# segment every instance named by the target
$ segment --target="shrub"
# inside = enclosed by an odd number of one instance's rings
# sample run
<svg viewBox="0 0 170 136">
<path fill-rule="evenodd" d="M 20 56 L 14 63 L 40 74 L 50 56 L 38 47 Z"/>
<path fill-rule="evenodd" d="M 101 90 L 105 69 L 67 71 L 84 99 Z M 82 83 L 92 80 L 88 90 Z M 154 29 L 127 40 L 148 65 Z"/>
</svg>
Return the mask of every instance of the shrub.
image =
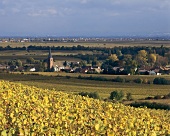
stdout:
<svg viewBox="0 0 170 136">
<path fill-rule="evenodd" d="M 150 100 L 155 98 L 149 96 L 144 99 L 146 100 Z"/>
<path fill-rule="evenodd" d="M 153 109 L 157 109 L 170 110 L 170 105 L 163 104 L 152 102 L 154 103 L 144 102 L 134 102 L 136 103 L 131 103 L 130 106 L 137 107 L 145 107 Z"/>
<path fill-rule="evenodd" d="M 160 99 L 163 98 L 159 95 L 157 95 L 153 98 L 156 99 Z"/>
<path fill-rule="evenodd" d="M 118 76 L 119 77 L 117 77 L 114 79 L 112 80 L 115 82 L 119 82 L 124 83 L 125 81 L 125 79 Z"/>
<path fill-rule="evenodd" d="M 153 84 L 167 85 L 170 84 L 170 81 L 164 78 L 156 78 L 153 80 Z"/>
<path fill-rule="evenodd" d="M 92 98 L 96 99 L 100 99 L 99 94 L 96 92 L 91 92 L 93 93 L 89 93 L 89 97 Z"/>
<path fill-rule="evenodd" d="M 126 97 L 128 101 L 129 100 L 133 100 L 132 95 L 131 93 L 127 93 Z"/>
<path fill-rule="evenodd" d="M 108 81 L 110 80 L 104 77 L 97 77 L 89 76 L 91 77 L 86 77 L 86 79 L 98 81 Z"/>
<path fill-rule="evenodd" d="M 170 93 L 168 94 L 163 96 L 163 99 L 170 99 Z"/>
<path fill-rule="evenodd" d="M 104 77 L 100 77 L 96 76 L 98 77 L 93 77 L 92 75 L 88 77 L 84 77 L 80 75 L 79 74 L 78 79 L 94 80 L 97 81 L 111 81 L 111 80 Z"/>
<path fill-rule="evenodd" d="M 148 84 L 149 83 L 148 79 L 147 78 L 143 79 L 143 82 L 141 83 Z"/>
<path fill-rule="evenodd" d="M 138 78 L 133 81 L 136 83 L 138 83 L 142 84 L 143 80 L 144 79 Z"/>
<path fill-rule="evenodd" d="M 27 75 L 39 76 L 41 75 L 38 73 L 31 73 Z"/>
<path fill-rule="evenodd" d="M 148 84 L 153 84 L 153 82 L 152 81 L 148 81 Z"/>
<path fill-rule="evenodd" d="M 66 76 L 67 80 L 68 79 L 72 78 L 70 76 Z"/>
<path fill-rule="evenodd" d="M 124 93 L 122 91 L 118 92 L 119 91 L 113 91 L 112 93 L 111 91 L 110 98 L 111 99 L 113 100 L 114 99 L 118 101 L 118 100 L 122 100 L 124 96 Z"/>
<path fill-rule="evenodd" d="M 98 93 L 96 92 L 81 92 L 77 94 L 83 96 L 96 99 L 100 99 L 100 97 Z"/>
<path fill-rule="evenodd" d="M 82 76 L 80 75 L 79 74 L 78 79 L 82 79 Z"/>
</svg>

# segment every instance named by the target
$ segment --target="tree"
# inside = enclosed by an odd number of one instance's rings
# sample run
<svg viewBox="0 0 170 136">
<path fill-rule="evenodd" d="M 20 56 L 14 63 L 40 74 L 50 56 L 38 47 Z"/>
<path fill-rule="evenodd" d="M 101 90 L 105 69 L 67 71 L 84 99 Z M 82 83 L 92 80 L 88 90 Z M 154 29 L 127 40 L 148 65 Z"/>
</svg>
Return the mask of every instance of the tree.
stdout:
<svg viewBox="0 0 170 136">
<path fill-rule="evenodd" d="M 168 63 L 170 63 L 170 52 L 169 52 L 164 56 L 168 59 Z"/>
<path fill-rule="evenodd" d="M 52 67 L 50 72 L 55 72 L 55 71 L 54 67 Z"/>
<path fill-rule="evenodd" d="M 128 59 L 126 62 L 125 66 L 124 67 L 127 74 L 129 74 L 129 73 L 133 75 L 135 74 L 137 67 L 137 61 L 136 60 Z"/>
<path fill-rule="evenodd" d="M 22 61 L 20 60 L 16 60 L 16 66 L 20 67 L 21 65 L 22 67 Z"/>
<path fill-rule="evenodd" d="M 140 55 L 140 56 L 145 58 L 147 55 L 147 54 L 146 50 L 140 50 L 139 52 L 138 50 L 138 55 Z"/>
<path fill-rule="evenodd" d="M 116 54 L 112 54 L 109 56 L 109 60 L 116 61 L 118 61 L 119 60 Z"/>
<path fill-rule="evenodd" d="M 11 66 L 15 66 L 16 62 L 13 60 L 12 60 L 8 62 L 8 65 Z"/>
<path fill-rule="evenodd" d="M 79 63 L 80 67 L 85 66 L 87 65 L 87 61 L 82 61 Z"/>
<path fill-rule="evenodd" d="M 167 57 L 163 57 L 159 55 L 157 55 L 156 64 L 156 66 L 166 66 L 168 63 L 168 58 Z"/>
<path fill-rule="evenodd" d="M 34 64 L 35 62 L 34 58 L 30 57 L 31 58 L 27 58 L 26 61 L 26 62 L 30 64 Z"/>
<path fill-rule="evenodd" d="M 138 63 L 139 66 L 142 66 L 147 64 L 147 52 L 145 50 L 141 50 L 139 51 L 138 52 L 138 53 L 136 57 L 136 59 Z"/>
<path fill-rule="evenodd" d="M 35 65 L 36 71 L 39 72 L 43 72 L 47 69 L 46 68 L 45 62 L 39 62 L 39 63 Z"/>
<path fill-rule="evenodd" d="M 116 52 L 117 57 L 118 56 L 122 56 L 122 53 L 120 49 L 117 49 Z"/>
<path fill-rule="evenodd" d="M 123 55 L 123 60 L 127 63 L 131 61 L 132 61 L 132 55 L 130 54 L 127 54 Z"/>
<path fill-rule="evenodd" d="M 148 61 L 151 65 L 152 67 L 155 63 L 157 58 L 156 55 L 156 54 L 149 54 L 148 57 Z"/>
<path fill-rule="evenodd" d="M 72 68 L 74 68 L 74 63 L 72 61 L 70 64 L 71 69 Z"/>
<path fill-rule="evenodd" d="M 63 64 L 64 68 L 65 67 L 67 66 L 67 62 L 66 60 Z"/>
</svg>

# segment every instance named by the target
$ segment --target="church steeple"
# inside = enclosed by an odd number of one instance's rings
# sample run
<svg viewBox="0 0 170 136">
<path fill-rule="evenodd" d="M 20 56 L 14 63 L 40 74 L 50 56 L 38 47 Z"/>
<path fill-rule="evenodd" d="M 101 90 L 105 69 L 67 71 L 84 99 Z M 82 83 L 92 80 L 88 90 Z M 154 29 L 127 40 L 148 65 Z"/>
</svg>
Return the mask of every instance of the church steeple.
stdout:
<svg viewBox="0 0 170 136">
<path fill-rule="evenodd" d="M 53 66 L 53 60 L 51 52 L 51 48 L 50 47 L 48 56 L 47 61 L 47 68 L 50 72 Z"/>
<path fill-rule="evenodd" d="M 51 49 L 50 47 L 49 52 L 48 58 L 52 58 Z"/>
</svg>

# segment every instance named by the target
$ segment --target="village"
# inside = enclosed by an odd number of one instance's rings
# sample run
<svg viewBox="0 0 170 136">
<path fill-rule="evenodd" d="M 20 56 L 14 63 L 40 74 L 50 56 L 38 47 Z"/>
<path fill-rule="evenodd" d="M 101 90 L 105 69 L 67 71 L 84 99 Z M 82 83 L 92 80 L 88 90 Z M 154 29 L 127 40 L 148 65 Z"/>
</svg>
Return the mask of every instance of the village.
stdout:
<svg viewBox="0 0 170 136">
<path fill-rule="evenodd" d="M 85 64 L 81 62 L 77 61 L 66 61 L 68 60 L 58 61 L 53 59 L 51 50 L 50 48 L 48 55 L 45 60 L 38 61 L 31 57 L 26 59 L 24 62 L 20 60 L 17 60 L 15 59 L 5 63 L 0 63 L 0 71 L 5 72 L 59 72 L 74 73 L 93 74 L 103 74 L 122 75 L 132 75 L 130 74 L 137 75 L 156 75 L 169 74 L 170 72 L 170 65 L 161 66 L 157 67 L 149 66 L 143 66 L 139 67 L 132 65 L 130 68 L 130 72 L 128 69 L 127 71 L 127 66 L 123 67 L 124 66 L 120 66 L 116 65 L 111 67 L 108 64 L 106 68 L 105 64 L 106 62 L 103 62 L 103 64 L 97 65 L 97 63 L 91 64 Z M 115 54 L 109 56 L 107 61 L 107 63 L 111 63 L 112 62 L 108 62 L 109 61 L 117 62 L 117 55 L 116 57 Z"/>
</svg>

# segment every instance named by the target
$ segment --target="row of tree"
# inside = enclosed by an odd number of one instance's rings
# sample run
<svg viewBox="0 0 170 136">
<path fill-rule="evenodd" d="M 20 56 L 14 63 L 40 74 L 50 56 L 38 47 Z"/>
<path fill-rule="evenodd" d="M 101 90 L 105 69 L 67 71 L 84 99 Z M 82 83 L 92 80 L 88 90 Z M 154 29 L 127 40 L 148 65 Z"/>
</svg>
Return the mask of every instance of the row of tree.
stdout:
<svg viewBox="0 0 170 136">
<path fill-rule="evenodd" d="M 169 55 L 170 49 L 170 48 L 166 47 L 165 48 L 162 44 L 160 47 L 153 47 L 142 46 L 137 47 L 139 46 L 130 47 L 132 46 L 126 47 L 121 46 L 112 48 L 102 47 L 87 47 L 80 45 L 70 47 L 64 46 L 56 46 L 58 47 L 52 46 L 53 47 L 45 46 L 41 46 L 31 45 L 27 47 L 23 46 L 24 47 L 12 47 L 9 45 L 5 47 L 0 46 L 0 51 L 7 50 L 25 50 L 29 51 L 34 50 L 49 50 L 50 47 L 52 51 L 53 50 L 72 50 L 93 51 L 99 51 L 103 53 L 112 54 L 116 54 L 117 56 L 121 56 L 123 54 L 128 54 L 135 55 L 141 50 L 147 50 L 145 51 L 149 54 L 157 54 L 164 57 L 168 52 Z"/>
</svg>

